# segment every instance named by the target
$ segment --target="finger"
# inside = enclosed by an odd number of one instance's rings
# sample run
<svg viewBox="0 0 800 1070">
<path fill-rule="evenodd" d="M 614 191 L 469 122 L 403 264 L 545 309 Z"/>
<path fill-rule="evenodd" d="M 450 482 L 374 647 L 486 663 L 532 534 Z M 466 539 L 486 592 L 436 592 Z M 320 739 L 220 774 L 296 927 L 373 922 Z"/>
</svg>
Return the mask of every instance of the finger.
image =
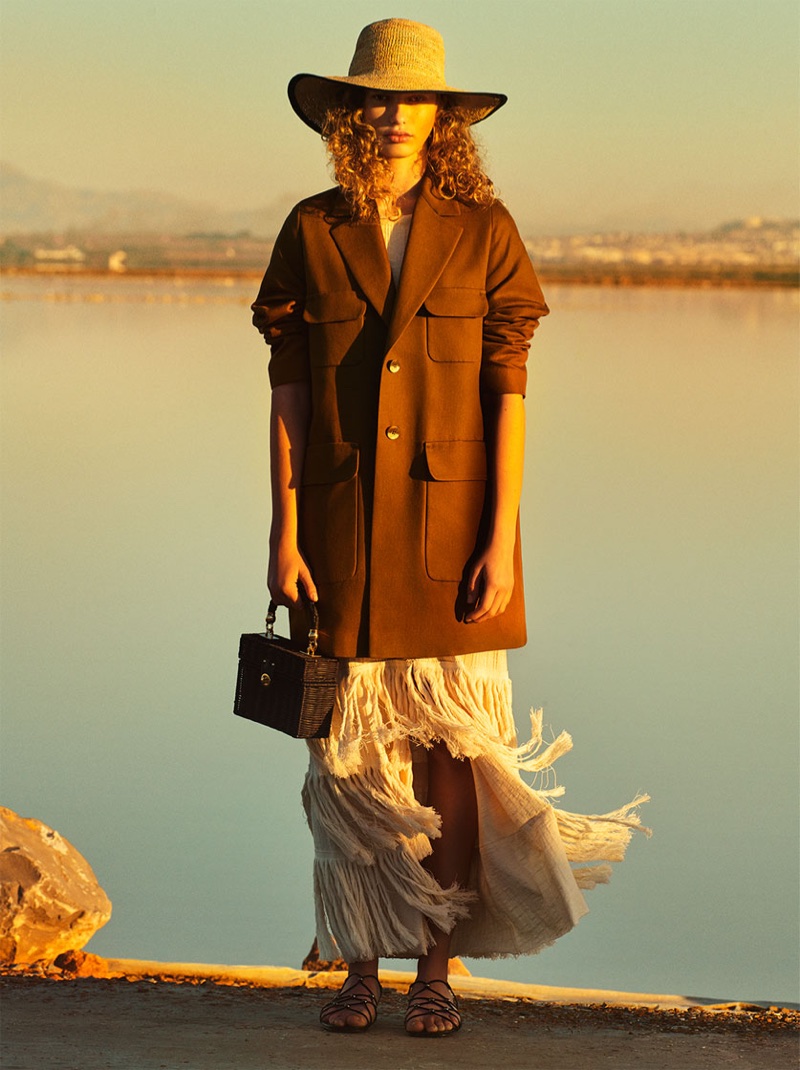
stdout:
<svg viewBox="0 0 800 1070">
<path fill-rule="evenodd" d="M 510 601 L 510 592 L 502 588 L 493 588 L 481 602 L 472 615 L 472 622 L 484 622 L 499 616 L 504 612 Z"/>
<path fill-rule="evenodd" d="M 312 577 L 309 569 L 306 567 L 300 570 L 298 580 L 298 584 L 303 587 L 310 601 L 315 602 L 319 601 L 318 591 Z"/>
<path fill-rule="evenodd" d="M 474 617 L 479 614 L 488 602 L 491 596 L 492 587 L 487 584 L 485 573 L 480 576 L 480 583 L 476 583 L 472 591 L 471 606 L 469 613 L 469 617 Z M 468 602 L 470 600 L 468 594 Z"/>
<path fill-rule="evenodd" d="M 490 608 L 484 620 L 494 619 L 502 615 L 508 607 L 509 599 L 501 596 L 496 599 Z"/>
<path fill-rule="evenodd" d="M 480 581 L 483 570 L 482 565 L 475 565 L 468 575 L 466 594 L 466 600 L 468 604 L 473 604 L 479 601 L 479 593 Z"/>
<path fill-rule="evenodd" d="M 283 585 L 276 576 L 270 575 L 268 578 L 267 587 L 270 599 L 278 605 L 287 606 L 286 596 L 284 590 Z"/>
<path fill-rule="evenodd" d="M 300 601 L 300 593 L 298 583 L 298 573 L 291 569 L 287 574 L 280 578 L 280 582 L 276 583 L 276 587 L 278 594 L 275 600 L 281 605 L 292 608 L 298 606 Z"/>
<path fill-rule="evenodd" d="M 495 587 L 484 587 L 480 597 L 471 611 L 468 615 L 469 622 L 479 622 L 485 619 L 490 608 L 493 603 L 496 592 Z"/>
</svg>

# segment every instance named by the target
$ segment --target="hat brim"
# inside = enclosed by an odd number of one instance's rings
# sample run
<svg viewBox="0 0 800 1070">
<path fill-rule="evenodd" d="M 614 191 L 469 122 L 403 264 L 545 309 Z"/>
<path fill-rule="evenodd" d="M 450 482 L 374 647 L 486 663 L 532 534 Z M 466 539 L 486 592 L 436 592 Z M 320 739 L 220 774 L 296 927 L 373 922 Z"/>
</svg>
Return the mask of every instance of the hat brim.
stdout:
<svg viewBox="0 0 800 1070">
<path fill-rule="evenodd" d="M 343 99 L 348 88 L 357 88 L 406 93 L 419 92 L 433 92 L 454 97 L 459 107 L 463 110 L 470 126 L 490 116 L 507 102 L 505 94 L 466 91 L 447 86 L 393 84 L 383 75 L 364 75 L 356 77 L 324 77 L 300 72 L 292 78 L 288 87 L 288 95 L 292 108 L 303 122 L 318 133 L 322 132 L 329 110 Z"/>
</svg>

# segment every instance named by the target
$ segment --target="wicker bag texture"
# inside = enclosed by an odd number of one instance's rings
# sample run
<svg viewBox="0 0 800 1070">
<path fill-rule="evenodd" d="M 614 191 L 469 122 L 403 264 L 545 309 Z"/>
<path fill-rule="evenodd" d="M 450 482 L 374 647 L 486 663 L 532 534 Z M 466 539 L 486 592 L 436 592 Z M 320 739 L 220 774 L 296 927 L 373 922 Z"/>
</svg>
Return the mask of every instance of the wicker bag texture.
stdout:
<svg viewBox="0 0 800 1070">
<path fill-rule="evenodd" d="M 296 738 L 324 738 L 329 735 L 338 675 L 338 659 L 319 656 L 316 652 L 318 632 L 318 613 L 316 605 L 308 600 L 306 604 L 311 620 L 306 649 L 274 634 L 277 605 L 271 600 L 266 620 L 266 633 L 242 633 L 239 646 L 239 661 L 234 708 L 234 714 L 276 729 Z"/>
</svg>

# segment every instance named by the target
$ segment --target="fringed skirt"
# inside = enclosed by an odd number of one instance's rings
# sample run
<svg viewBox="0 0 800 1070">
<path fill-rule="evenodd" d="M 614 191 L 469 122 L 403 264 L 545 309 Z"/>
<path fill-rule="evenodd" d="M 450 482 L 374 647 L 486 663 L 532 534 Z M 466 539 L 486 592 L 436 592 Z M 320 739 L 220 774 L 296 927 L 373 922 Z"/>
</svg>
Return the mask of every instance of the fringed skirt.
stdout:
<svg viewBox="0 0 800 1070">
<path fill-rule="evenodd" d="M 419 957 L 433 944 L 431 926 L 452 934 L 451 955 L 491 958 L 537 952 L 571 929 L 587 910 L 582 891 L 609 880 L 611 862 L 621 861 L 633 829 L 642 827 L 634 808 L 648 797 L 641 796 L 614 813 L 585 816 L 567 813 L 550 802 L 564 790 L 554 785 L 551 764 L 573 745 L 566 732 L 544 747 L 541 711 L 531 713 L 531 741 L 517 747 L 505 651 L 439 658 L 379 661 L 343 660 L 330 738 L 309 741 L 310 763 L 302 798 L 315 845 L 314 882 L 317 934 L 321 958 L 357 961 L 380 957 Z M 442 740 L 454 757 L 471 762 L 478 807 L 478 837 L 467 887 L 442 888 L 423 865 L 441 831 L 439 814 L 426 804 L 427 748 Z M 534 773 L 535 788 L 522 781 L 521 772 Z"/>
</svg>

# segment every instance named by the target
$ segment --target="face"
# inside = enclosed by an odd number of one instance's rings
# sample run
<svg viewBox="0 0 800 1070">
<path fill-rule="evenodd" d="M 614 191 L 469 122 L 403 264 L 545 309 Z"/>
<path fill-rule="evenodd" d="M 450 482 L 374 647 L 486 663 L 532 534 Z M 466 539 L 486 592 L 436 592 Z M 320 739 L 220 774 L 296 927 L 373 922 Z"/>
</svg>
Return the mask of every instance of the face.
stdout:
<svg viewBox="0 0 800 1070">
<path fill-rule="evenodd" d="M 366 91 L 363 108 L 364 121 L 376 131 L 380 156 L 389 159 L 417 158 L 424 153 L 425 146 L 433 128 L 439 105 L 437 94 L 432 92 L 415 92 L 411 93 L 372 91 Z"/>
</svg>

